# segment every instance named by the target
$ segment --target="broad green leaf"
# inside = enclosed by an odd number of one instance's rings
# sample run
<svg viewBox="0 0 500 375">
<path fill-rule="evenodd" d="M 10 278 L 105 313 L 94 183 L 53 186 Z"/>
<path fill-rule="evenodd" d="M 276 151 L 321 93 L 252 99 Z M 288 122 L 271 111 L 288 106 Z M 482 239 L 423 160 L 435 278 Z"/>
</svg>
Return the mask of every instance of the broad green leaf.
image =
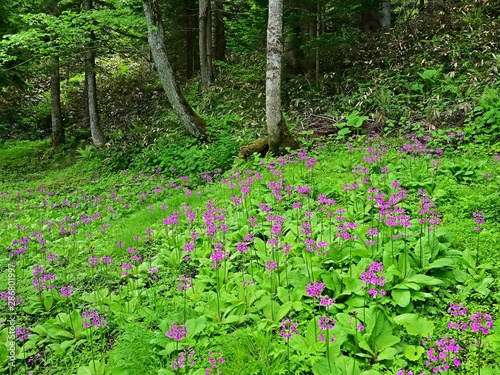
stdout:
<svg viewBox="0 0 500 375">
<path fill-rule="evenodd" d="M 408 334 L 413 335 L 419 335 L 422 337 L 427 337 L 432 335 L 434 328 L 434 323 L 425 319 L 417 314 L 407 313 L 409 314 L 404 314 L 394 317 L 394 321 L 398 324 L 402 325 L 407 329 Z"/>
<path fill-rule="evenodd" d="M 335 362 L 338 367 L 340 370 L 340 374 L 345 375 L 359 375 L 361 372 L 359 368 L 358 363 L 353 358 L 345 356 L 339 356 L 336 360 Z"/>
<path fill-rule="evenodd" d="M 281 321 L 289 312 L 292 307 L 293 303 L 292 301 L 288 301 L 290 302 L 285 302 L 284 304 L 280 306 L 277 313 L 276 314 L 276 321 Z"/>
<path fill-rule="evenodd" d="M 409 305 L 411 298 L 411 292 L 408 290 L 393 289 L 391 293 L 392 296 L 395 302 L 401 307 L 405 307 Z"/>
<path fill-rule="evenodd" d="M 435 261 L 429 264 L 425 267 L 424 266 L 424 270 L 427 270 L 435 268 L 440 268 L 447 267 L 451 266 L 455 264 L 455 260 L 451 258 L 440 258 Z"/>
<path fill-rule="evenodd" d="M 313 365 L 312 370 L 314 375 L 337 375 L 338 373 L 338 369 L 335 363 L 336 362 L 330 361 L 330 365 L 327 358 L 322 358 Z"/>
<path fill-rule="evenodd" d="M 409 282 L 417 283 L 417 284 L 433 286 L 442 284 L 443 282 L 442 280 L 435 278 L 431 276 L 420 274 L 415 274 L 417 275 L 410 276 L 408 279 Z"/>
<path fill-rule="evenodd" d="M 207 321 L 206 317 L 202 315 L 196 318 L 193 318 L 186 321 L 187 336 L 190 338 L 193 338 L 207 327 Z M 236 316 L 238 319 L 239 320 L 239 316 Z"/>
<path fill-rule="evenodd" d="M 425 350 L 422 346 L 418 346 L 408 345 L 405 350 L 405 357 L 412 361 L 416 361 L 420 359 Z"/>
<path fill-rule="evenodd" d="M 387 347 L 387 348 L 377 355 L 377 361 L 390 360 L 394 359 L 398 351 L 396 348 L 392 347 Z"/>
</svg>

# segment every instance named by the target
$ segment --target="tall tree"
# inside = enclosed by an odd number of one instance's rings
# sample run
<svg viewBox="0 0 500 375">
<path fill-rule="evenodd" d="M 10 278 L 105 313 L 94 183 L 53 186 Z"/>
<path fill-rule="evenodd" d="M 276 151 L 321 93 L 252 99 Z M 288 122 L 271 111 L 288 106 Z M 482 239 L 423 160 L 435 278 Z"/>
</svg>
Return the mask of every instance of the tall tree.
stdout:
<svg viewBox="0 0 500 375">
<path fill-rule="evenodd" d="M 213 60 L 225 61 L 226 38 L 225 37 L 224 15 L 223 6 L 223 0 L 211 0 L 212 4 L 211 6 L 212 10 L 212 40 Z"/>
<path fill-rule="evenodd" d="M 95 147 L 99 149 L 103 147 L 105 142 L 105 138 L 99 123 L 99 118 L 97 98 L 97 89 L 96 74 L 95 70 L 96 66 L 95 62 L 96 58 L 95 47 L 95 32 L 92 30 L 84 36 L 85 40 L 85 90 L 86 98 L 84 102 L 89 108 L 85 110 L 85 114 L 88 114 L 88 119 L 90 127 L 92 140 Z M 83 9 L 88 12 L 93 9 L 93 0 L 83 0 Z"/>
<path fill-rule="evenodd" d="M 211 0 L 199 0 L 199 52 L 200 62 L 201 82 L 204 87 L 211 85 L 213 77 L 212 60 L 212 25 Z"/>
<path fill-rule="evenodd" d="M 60 64 L 58 52 L 54 50 L 52 58 L 50 60 L 50 82 L 51 114 L 52 136 L 52 146 L 58 146 L 64 142 L 65 137 L 61 111 L 61 101 L 60 78 Z M 59 14 L 58 0 L 53 0 L 51 4 L 51 12 L 53 16 L 57 17 Z M 53 35 L 50 40 L 54 45 L 56 42 L 57 36 Z"/>
<path fill-rule="evenodd" d="M 160 80 L 163 86 L 169 101 L 178 117 L 182 126 L 191 134 L 197 137 L 206 138 L 206 124 L 193 110 L 189 105 L 182 94 L 175 81 L 174 74 L 168 58 L 165 42 L 164 31 L 161 14 L 157 0 L 142 0 L 146 20 L 148 23 L 148 41 L 151 51 L 154 63 L 155 63 Z"/>
<path fill-rule="evenodd" d="M 282 52 L 283 48 L 282 41 L 283 0 L 269 0 L 269 9 L 267 35 L 267 53 L 266 76 L 266 122 L 268 135 L 269 149 L 272 153 L 277 154 L 283 152 L 285 147 L 296 147 L 299 145 L 290 132 L 283 118 L 281 111 L 281 84 Z"/>
</svg>

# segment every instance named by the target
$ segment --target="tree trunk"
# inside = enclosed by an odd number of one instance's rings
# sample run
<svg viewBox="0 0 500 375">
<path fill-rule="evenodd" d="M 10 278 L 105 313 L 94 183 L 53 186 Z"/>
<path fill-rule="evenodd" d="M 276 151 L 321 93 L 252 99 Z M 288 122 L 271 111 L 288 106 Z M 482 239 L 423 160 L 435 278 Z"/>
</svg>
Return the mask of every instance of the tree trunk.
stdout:
<svg viewBox="0 0 500 375">
<path fill-rule="evenodd" d="M 212 36 L 212 40 L 213 60 L 225 61 L 225 54 L 226 44 L 224 23 L 223 0 L 212 0 Z"/>
<path fill-rule="evenodd" d="M 169 61 L 165 45 L 164 32 L 159 6 L 156 0 L 143 0 L 143 6 L 146 19 L 148 23 L 148 41 L 157 71 L 169 101 L 173 108 L 174 112 L 178 115 L 181 125 L 191 134 L 198 137 L 206 138 L 205 122 L 197 115 L 194 112 L 187 102 L 178 88 L 174 78 L 174 74 Z"/>
<path fill-rule="evenodd" d="M 297 147 L 298 145 L 296 141 L 291 134 L 281 114 L 281 78 L 282 52 L 283 48 L 282 43 L 283 0 L 269 0 L 269 12 L 267 34 L 267 53 L 266 76 L 266 118 L 269 146 L 269 151 L 275 154 L 283 153 L 285 147 Z"/>
<path fill-rule="evenodd" d="M 51 58 L 50 88 L 51 86 L 51 112 L 52 134 L 52 145 L 55 147 L 63 143 L 65 138 L 61 112 L 61 103 L 60 99 L 61 95 L 60 86 L 60 78 L 59 57 L 55 56 Z"/>
<path fill-rule="evenodd" d="M 210 85 L 212 81 L 212 71 L 211 64 L 212 66 L 211 49 L 212 49 L 211 42 L 211 37 L 212 33 L 211 26 L 211 21 L 210 0 L 199 0 L 199 49 L 200 61 L 201 83 L 204 88 Z"/>
<path fill-rule="evenodd" d="M 382 31 L 383 30 L 389 30 L 391 25 L 391 2 L 389 1 L 383 1 L 380 6 L 381 10 L 381 18 L 380 22 Z"/>
<path fill-rule="evenodd" d="M 88 111 L 89 120 L 92 140 L 95 147 L 99 149 L 103 148 L 105 142 L 105 138 L 99 123 L 99 119 L 97 99 L 97 87 L 95 69 L 95 51 L 94 46 L 95 36 L 94 32 L 90 32 L 85 38 L 91 40 L 85 43 L 85 80 L 87 85 Z M 83 9 L 86 11 L 90 11 L 93 7 L 93 0 L 83 0 Z"/>
<path fill-rule="evenodd" d="M 60 63 L 58 54 L 54 54 L 50 61 L 50 82 L 51 114 L 52 136 L 52 143 L 53 147 L 58 146 L 64 142 L 65 138 L 64 129 L 62 120 L 61 101 L 61 91 L 60 86 L 61 82 L 60 71 Z M 53 0 L 51 4 L 51 11 L 52 15 L 57 16 L 59 15 L 58 0 Z M 50 38 L 51 40 L 51 44 L 56 45 L 56 37 L 54 36 Z"/>
<path fill-rule="evenodd" d="M 184 0 L 184 23 L 185 53 L 185 74 L 187 79 L 192 78 L 194 70 L 194 66 L 193 62 L 194 58 L 194 52 L 193 54 L 195 36 L 192 30 L 191 21 L 191 0 Z"/>
</svg>

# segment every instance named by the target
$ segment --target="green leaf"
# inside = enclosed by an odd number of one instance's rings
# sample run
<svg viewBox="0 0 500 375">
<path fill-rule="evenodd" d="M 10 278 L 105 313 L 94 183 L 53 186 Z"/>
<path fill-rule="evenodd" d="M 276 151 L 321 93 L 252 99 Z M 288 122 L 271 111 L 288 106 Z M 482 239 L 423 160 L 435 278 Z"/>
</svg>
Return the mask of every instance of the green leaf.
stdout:
<svg viewBox="0 0 500 375">
<path fill-rule="evenodd" d="M 338 132 L 338 136 L 343 136 L 350 133 L 351 131 L 350 129 L 346 127 L 347 128 L 340 129 Z"/>
<path fill-rule="evenodd" d="M 327 358 L 322 358 L 313 365 L 312 370 L 314 375 L 336 375 L 338 374 L 338 370 L 337 366 L 332 361 L 329 365 Z"/>
<path fill-rule="evenodd" d="M 411 292 L 408 290 L 393 289 L 391 293 L 394 300 L 400 307 L 405 307 L 409 305 L 411 298 Z"/>
<path fill-rule="evenodd" d="M 379 354 L 377 356 L 377 361 L 381 361 L 390 359 L 390 360 L 394 359 L 398 351 L 396 348 L 392 347 L 388 347 Z"/>
<path fill-rule="evenodd" d="M 394 321 L 398 324 L 404 326 L 410 335 L 419 335 L 422 337 L 427 337 L 432 335 L 434 328 L 434 323 L 425 319 L 417 314 L 407 313 L 409 314 L 404 314 L 394 317 Z"/>
<path fill-rule="evenodd" d="M 423 285 L 433 286 L 442 284 L 443 282 L 442 280 L 435 278 L 431 276 L 420 274 L 415 274 L 417 275 L 410 276 L 408 279 L 409 282 L 411 282 Z"/>
<path fill-rule="evenodd" d="M 427 270 L 435 268 L 440 268 L 452 266 L 455 264 L 455 260 L 451 258 L 440 258 L 435 261 L 424 267 L 424 270 Z"/>
<path fill-rule="evenodd" d="M 290 302 L 285 302 L 284 304 L 280 306 L 278 311 L 276 315 L 276 321 L 280 321 L 288 314 L 292 307 L 293 303 L 292 301 L 288 301 Z"/>
<path fill-rule="evenodd" d="M 193 338 L 207 327 L 207 318 L 203 315 L 196 318 L 193 318 L 186 321 L 187 336 L 191 338 Z M 239 320 L 239 316 L 236 316 L 238 319 Z"/>
<path fill-rule="evenodd" d="M 405 350 L 405 354 L 406 358 L 412 361 L 416 361 L 420 359 L 425 350 L 422 346 L 418 346 L 408 345 Z"/>
<path fill-rule="evenodd" d="M 335 363 L 339 367 L 341 375 L 359 375 L 361 372 L 357 363 L 353 358 L 345 356 L 340 356 L 336 359 Z"/>
</svg>

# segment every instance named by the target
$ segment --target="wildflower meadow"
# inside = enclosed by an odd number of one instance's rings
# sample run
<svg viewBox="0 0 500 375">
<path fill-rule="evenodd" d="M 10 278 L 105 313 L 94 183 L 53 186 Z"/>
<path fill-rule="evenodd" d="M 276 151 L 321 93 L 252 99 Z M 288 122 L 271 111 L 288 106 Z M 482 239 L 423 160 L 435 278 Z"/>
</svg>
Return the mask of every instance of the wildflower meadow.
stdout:
<svg viewBox="0 0 500 375">
<path fill-rule="evenodd" d="M 500 156 L 472 151 L 460 154 L 424 136 L 386 141 L 373 135 L 347 144 L 311 143 L 310 147 L 278 158 L 255 158 L 240 162 L 227 171 L 216 170 L 196 176 L 170 177 L 174 171 L 166 170 L 108 172 L 94 164 L 81 165 L 59 174 L 32 174 L 21 179 L 0 181 L 1 319 L 0 374 L 71 374 L 84 375 L 186 374 L 197 375 L 288 374 L 341 375 L 500 374 L 499 281 L 500 239 Z"/>
</svg>

